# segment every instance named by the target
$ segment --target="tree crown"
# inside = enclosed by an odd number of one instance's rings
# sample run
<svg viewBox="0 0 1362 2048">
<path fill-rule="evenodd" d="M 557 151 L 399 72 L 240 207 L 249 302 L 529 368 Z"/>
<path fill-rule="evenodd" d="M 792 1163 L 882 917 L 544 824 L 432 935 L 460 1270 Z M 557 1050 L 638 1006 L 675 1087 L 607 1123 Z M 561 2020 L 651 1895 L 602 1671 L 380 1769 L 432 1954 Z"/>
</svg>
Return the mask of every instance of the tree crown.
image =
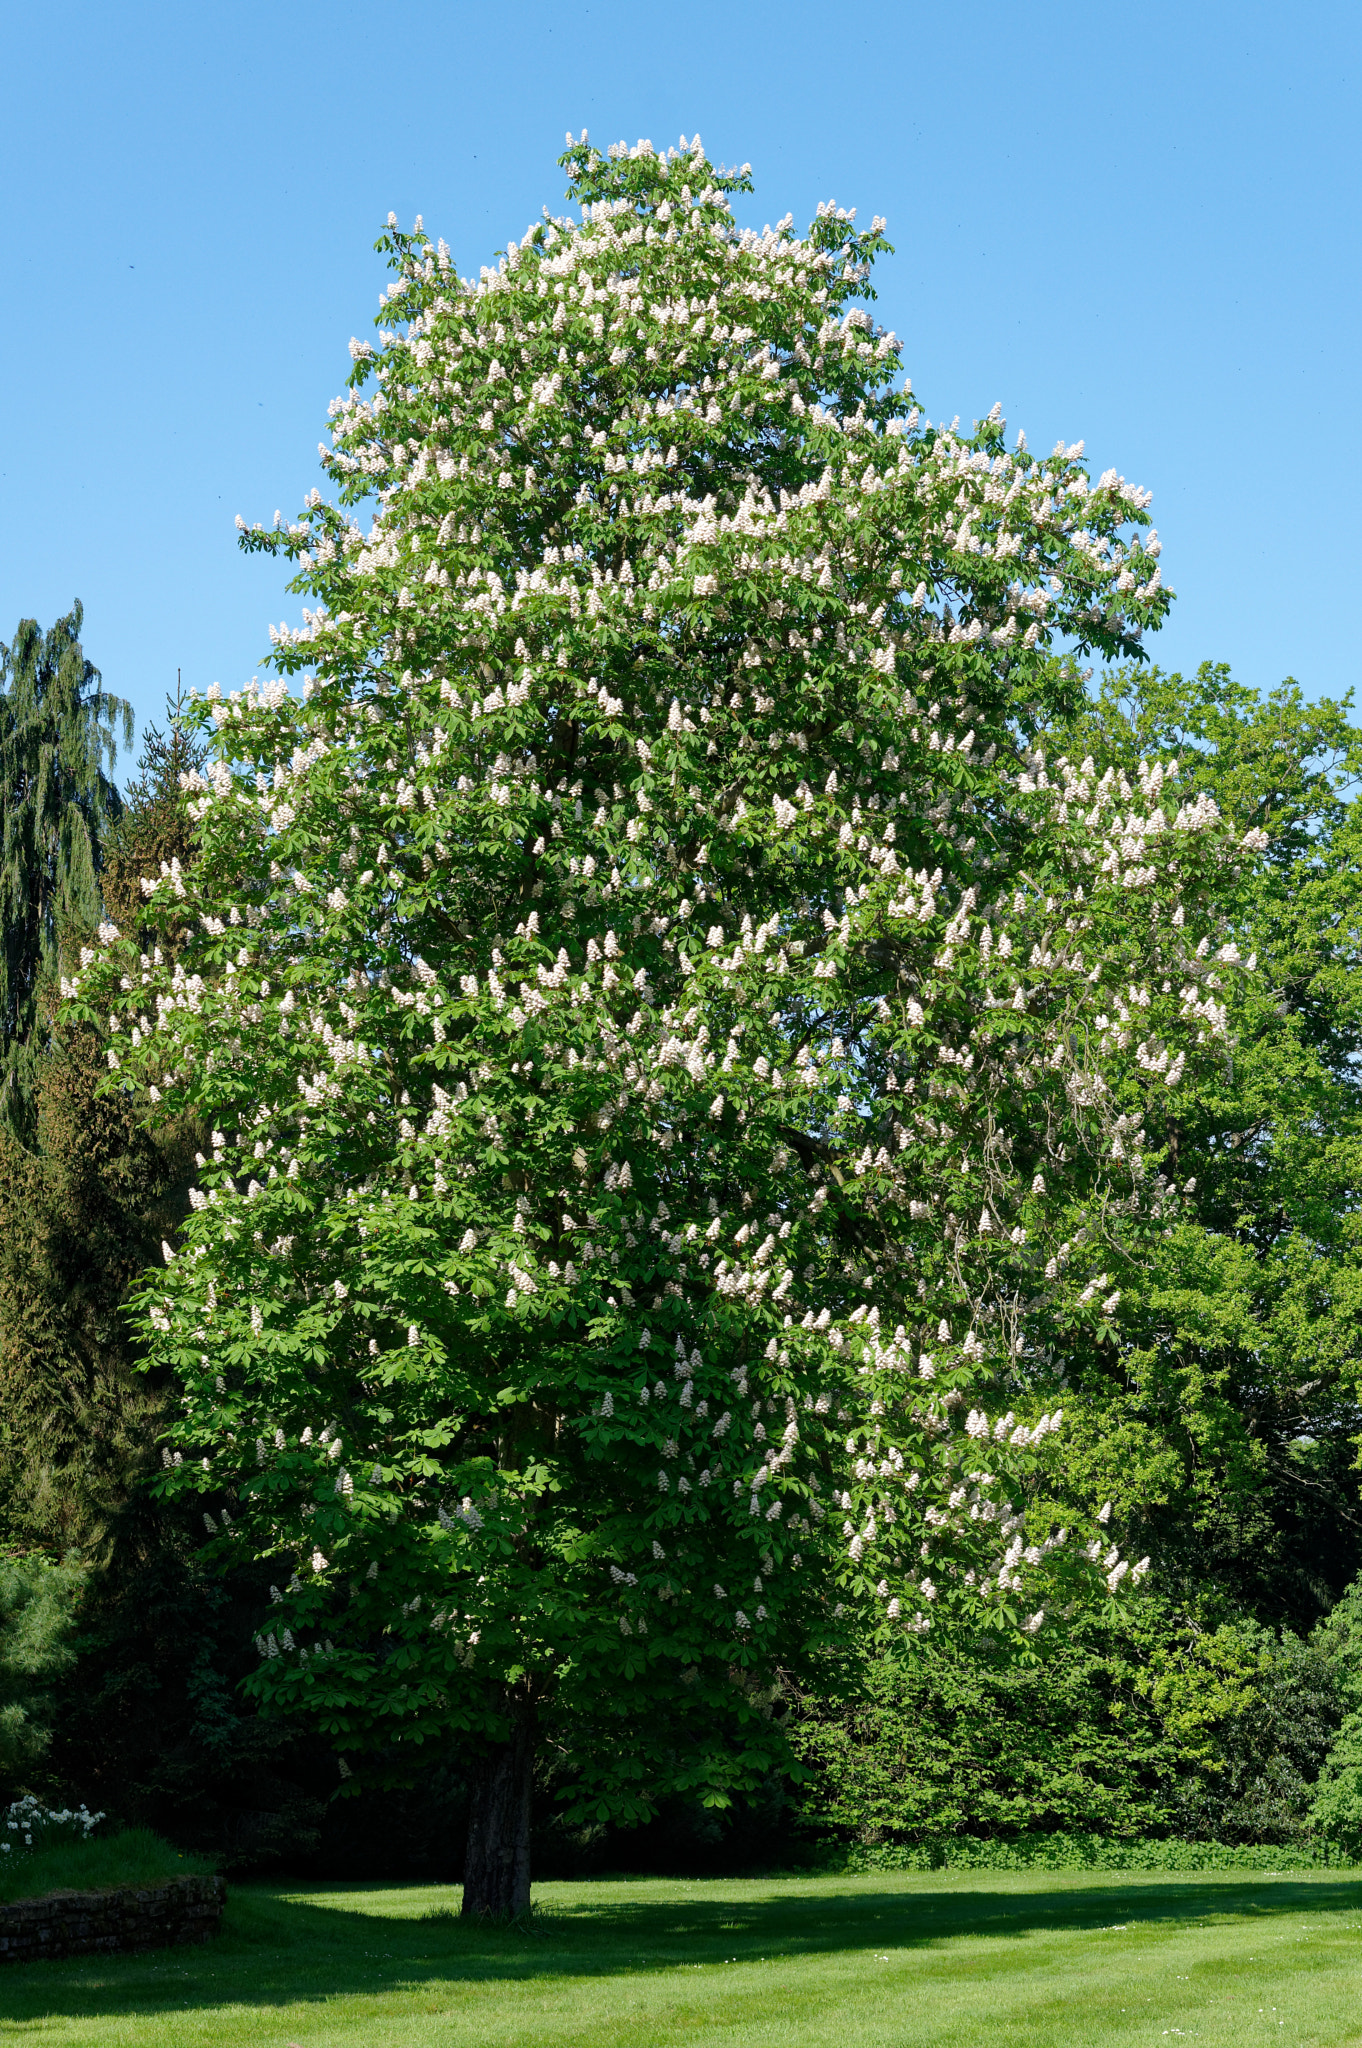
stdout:
<svg viewBox="0 0 1362 2048">
<path fill-rule="evenodd" d="M 1121 1587 L 1131 1569 L 1099 1525 L 1082 1552 L 1048 1510 L 1041 1477 L 1066 1344 L 1118 1310 L 1118 1274 L 1175 1204 L 1145 1125 L 1187 1064 L 1217 1057 L 1237 954 L 1216 944 L 1215 878 L 1237 855 L 1213 802 L 1178 804 L 1176 763 L 1142 764 L 1136 779 L 1033 751 L 1028 736 L 1079 684 L 1052 640 L 1129 655 L 1167 607 L 1142 494 L 1111 473 L 1092 487 L 1075 446 L 1037 462 L 992 414 L 968 437 L 926 422 L 898 377 L 898 346 L 860 307 L 884 234 L 828 207 L 804 236 L 735 227 L 729 197 L 747 182 L 688 152 L 598 155 L 581 142 L 567 152 L 581 219 L 549 218 L 468 283 L 421 231 L 383 238 L 397 273 L 377 354 L 361 343 L 325 460 L 342 500 L 244 541 L 296 560 L 304 624 L 273 628 L 276 667 L 306 683 L 211 697 L 215 759 L 189 776 L 200 851 L 143 886 L 167 937 L 137 962 L 110 928 L 81 993 L 108 1007 L 111 1068 L 161 1115 L 192 1108 L 216 1126 L 185 1240 L 141 1297 L 146 1339 L 185 1387 L 165 1486 L 202 1492 L 214 1540 L 280 1561 L 279 1612 L 261 1634 L 263 1695 L 313 1715 L 345 1751 L 387 1756 L 453 1729 L 487 1737 L 516 1685 L 574 1719 L 586 1797 L 638 1813 L 666 1782 L 725 1798 L 780 1741 L 761 1689 L 869 1627 L 924 1632 L 944 1615 L 1027 1642 L 1051 1606 Z M 367 534 L 345 509 L 376 496 Z"/>
</svg>

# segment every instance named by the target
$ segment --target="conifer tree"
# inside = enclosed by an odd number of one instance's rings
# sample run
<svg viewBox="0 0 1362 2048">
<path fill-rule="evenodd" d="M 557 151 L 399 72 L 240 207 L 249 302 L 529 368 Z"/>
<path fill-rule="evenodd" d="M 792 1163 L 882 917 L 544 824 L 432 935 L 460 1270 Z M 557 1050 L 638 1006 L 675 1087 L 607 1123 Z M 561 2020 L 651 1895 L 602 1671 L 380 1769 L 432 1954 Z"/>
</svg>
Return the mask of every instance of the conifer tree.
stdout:
<svg viewBox="0 0 1362 2048">
<path fill-rule="evenodd" d="M 1238 957 L 1218 927 L 1214 889 L 1235 843 L 1213 804 L 1178 805 L 1176 763 L 1144 764 L 1135 780 L 1034 753 L 1030 738 L 1080 687 L 1072 650 L 1131 656 L 1167 608 L 1142 492 L 1083 470 L 1081 445 L 1034 458 L 994 411 L 969 434 L 925 420 L 865 302 L 884 229 L 825 206 L 806 234 L 738 228 L 730 208 L 750 180 L 684 148 L 593 151 L 582 137 L 565 156 L 578 214 L 542 220 L 473 281 L 421 229 L 382 239 L 396 273 L 376 351 L 363 342 L 323 460 L 340 500 L 245 541 L 295 561 L 303 624 L 273 628 L 278 682 L 210 700 L 215 757 L 194 785 L 199 854 L 148 880 L 146 951 L 106 924 L 72 995 L 108 1031 L 110 1077 L 157 1117 L 192 1111 L 214 1127 L 190 1221 L 139 1299 L 149 1352 L 179 1374 L 183 1412 L 164 1450 L 166 1491 L 199 1495 L 210 1544 L 277 1568 L 255 1690 L 336 1745 L 343 1774 L 394 1781 L 440 1742 L 477 1755 L 464 1911 L 513 1914 L 528 1902 L 528 1793 L 537 1743 L 571 1755 L 577 1813 L 639 1819 L 669 1790 L 721 1804 L 785 1751 L 770 1690 L 872 1635 L 991 1630 L 1020 1645 L 1137 1578 L 1101 1520 L 1079 1538 L 1050 1517 L 1045 1492 L 1066 1345 L 1118 1318 L 1122 1275 L 1177 1205 L 1143 1136 L 1151 1103 L 1221 1051 Z"/>
<path fill-rule="evenodd" d="M 165 1387 L 149 1384 L 134 1367 L 136 1347 L 123 1310 L 126 1291 L 185 1213 L 195 1139 L 194 1127 L 165 1122 L 149 1129 L 130 1097 L 99 1093 L 100 1074 L 107 1073 L 101 1033 L 71 1016 L 48 1029 L 63 979 L 43 990 L 37 1048 L 29 1069 L 28 1116 L 22 1134 L 0 1130 L 0 1540 L 52 1547 L 107 1561 L 157 1437 Z M 203 748 L 171 702 L 166 730 L 148 727 L 126 801 L 102 834 L 100 883 L 108 910 L 133 928 L 142 903 L 137 877 L 192 849 L 193 832 L 179 775 L 203 763 Z M 94 935 L 98 904 L 86 929 L 63 931 L 65 952 Z"/>
<path fill-rule="evenodd" d="M 0 1120 L 21 1132 L 32 1126 L 34 1071 L 42 1040 L 41 988 L 56 979 L 60 935 L 90 929 L 98 918 L 102 835 L 120 811 L 120 797 L 109 775 L 116 758 L 116 731 L 121 722 L 125 744 L 132 736 L 132 707 L 102 688 L 101 678 L 79 643 L 84 608 L 79 603 L 45 633 L 33 619 L 21 620 L 11 645 L 0 647 Z"/>
</svg>

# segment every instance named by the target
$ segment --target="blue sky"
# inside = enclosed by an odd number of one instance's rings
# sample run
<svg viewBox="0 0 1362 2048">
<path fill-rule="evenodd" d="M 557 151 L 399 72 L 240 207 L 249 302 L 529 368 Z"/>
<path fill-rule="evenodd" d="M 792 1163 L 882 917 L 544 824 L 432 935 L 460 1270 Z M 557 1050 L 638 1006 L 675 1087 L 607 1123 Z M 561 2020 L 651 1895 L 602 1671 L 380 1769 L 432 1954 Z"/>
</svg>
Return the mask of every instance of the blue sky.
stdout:
<svg viewBox="0 0 1362 2048">
<path fill-rule="evenodd" d="M 319 476 L 315 451 L 355 333 L 368 334 L 386 276 L 371 245 L 389 208 L 447 238 L 467 274 L 561 195 L 564 130 L 665 144 L 698 130 L 715 159 L 751 161 L 758 185 L 747 218 L 808 220 L 820 198 L 886 215 L 898 252 L 882 266 L 878 314 L 902 336 L 915 389 L 930 416 L 974 418 L 997 401 L 1034 446 L 1085 437 L 1089 459 L 1153 490 L 1165 577 L 1180 599 L 1150 651 L 1168 668 L 1224 659 L 1256 687 L 1293 673 L 1312 695 L 1341 693 L 1359 680 L 1351 423 L 1358 385 L 1359 10 L 1326 4 L 1290 13 L 1242 0 L 1105 9 L 1065 4 L 714 5 L 444 3 L 92 6 L 52 0 L 6 17 L 6 111 L 0 143 L 4 318 L 0 323 L 0 639 L 26 614 L 47 622 L 81 596 L 88 653 L 146 719 L 176 681 L 234 686 L 265 665 L 268 620 L 298 616 L 275 565 L 237 555 L 232 519 L 290 515 Z"/>
</svg>

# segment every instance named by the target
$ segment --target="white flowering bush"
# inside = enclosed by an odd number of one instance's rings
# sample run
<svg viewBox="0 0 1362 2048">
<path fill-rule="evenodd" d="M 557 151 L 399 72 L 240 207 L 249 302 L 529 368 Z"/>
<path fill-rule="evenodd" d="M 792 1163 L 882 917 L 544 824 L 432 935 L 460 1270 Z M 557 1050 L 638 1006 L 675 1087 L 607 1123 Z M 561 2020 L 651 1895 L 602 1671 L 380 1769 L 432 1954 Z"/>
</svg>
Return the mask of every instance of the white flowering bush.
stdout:
<svg viewBox="0 0 1362 2048">
<path fill-rule="evenodd" d="M 89 1839 L 97 1825 L 107 1817 L 103 1812 L 91 1813 L 84 1803 L 78 1808 L 48 1808 L 34 1795 L 26 1795 L 6 1806 L 3 1813 L 3 1826 L 0 1830 L 0 1855 L 22 1855 Z"/>
<path fill-rule="evenodd" d="M 303 624 L 273 628 L 279 682 L 208 700 L 216 755 L 190 789 L 202 852 L 145 883 L 151 952 L 105 926 L 68 998 L 108 1031 L 110 1086 L 143 1089 L 151 1114 L 197 1113 L 213 1131 L 187 1226 L 137 1305 L 148 1352 L 184 1389 L 163 1486 L 199 1498 L 211 1545 L 278 1566 L 254 1689 L 382 1777 L 425 1744 L 461 1738 L 490 1756 L 475 1799 L 469 1897 L 493 1910 L 525 1897 L 526 1778 L 538 1728 L 573 1755 L 581 1812 L 640 1817 L 666 1788 L 721 1802 L 781 1752 L 762 1689 L 867 1633 L 991 1628 L 1019 1640 L 1136 1576 L 1099 1516 L 1079 1534 L 1029 1514 L 1063 1431 L 1055 1379 L 1068 1350 L 1112 1330 L 1125 1272 L 1177 1199 L 1159 1169 L 1160 1104 L 1221 1047 L 1239 963 L 1221 948 L 1213 891 L 1236 846 L 1212 805 L 1179 803 L 1176 762 L 1149 763 L 1134 785 L 1088 761 L 1045 760 L 1028 737 L 1074 697 L 1073 649 L 1130 655 L 1167 606 L 1143 492 L 1083 470 L 1081 445 L 1036 458 L 994 412 L 969 434 L 924 418 L 865 302 L 883 228 L 825 207 L 805 235 L 735 226 L 730 201 L 750 183 L 688 149 L 595 151 L 583 139 L 566 154 L 578 215 L 543 220 L 472 281 L 421 230 L 383 239 L 396 273 L 376 348 L 362 342 L 322 460 L 338 498 L 244 539 L 294 561 Z"/>
</svg>

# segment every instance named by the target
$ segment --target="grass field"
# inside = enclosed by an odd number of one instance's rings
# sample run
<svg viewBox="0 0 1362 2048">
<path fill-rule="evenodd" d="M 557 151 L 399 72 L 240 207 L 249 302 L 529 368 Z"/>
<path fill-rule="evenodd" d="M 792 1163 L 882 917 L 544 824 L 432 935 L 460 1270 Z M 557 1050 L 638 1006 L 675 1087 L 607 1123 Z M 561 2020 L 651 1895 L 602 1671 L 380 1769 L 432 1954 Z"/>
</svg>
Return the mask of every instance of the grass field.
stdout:
<svg viewBox="0 0 1362 2048">
<path fill-rule="evenodd" d="M 678 2043 L 760 2048 L 1083 2048 L 1184 2039 L 1236 2048 L 1268 2041 L 1294 2048 L 1362 2048 L 1362 1879 L 1319 1872 L 1148 1875 L 969 1871 L 842 1878 L 546 1884 L 536 1888 L 534 1922 L 523 1930 L 466 1930 L 455 1918 L 455 1890 L 235 1888 L 219 1939 L 208 1949 L 0 1969 L 0 2040 L 61 2048 L 255 2048 L 669 2048 Z"/>
<path fill-rule="evenodd" d="M 128 1829 L 112 1835 L 62 1841 L 27 1852 L 20 1848 L 0 1855 L 0 1901 L 37 1896 L 58 1889 L 99 1889 L 126 1884 L 155 1885 L 179 1875 L 208 1871 L 215 1867 L 206 1859 L 183 1854 L 148 1829 Z"/>
</svg>

